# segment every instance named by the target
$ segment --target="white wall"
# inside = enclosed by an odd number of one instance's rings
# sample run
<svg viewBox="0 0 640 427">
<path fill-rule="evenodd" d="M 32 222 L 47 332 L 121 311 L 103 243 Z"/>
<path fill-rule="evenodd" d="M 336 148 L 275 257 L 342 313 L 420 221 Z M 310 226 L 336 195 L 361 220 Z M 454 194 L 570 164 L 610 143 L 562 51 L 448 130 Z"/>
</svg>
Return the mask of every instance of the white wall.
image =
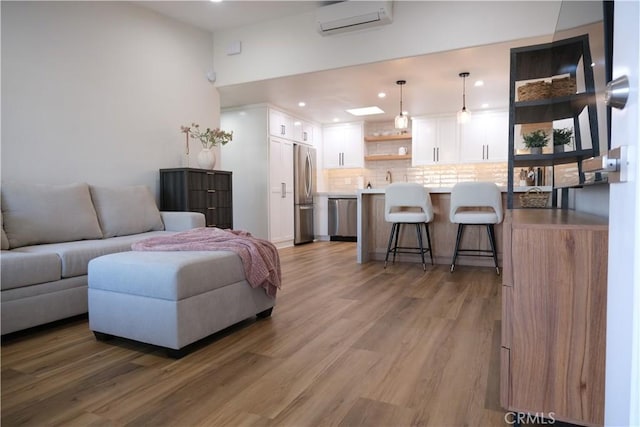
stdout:
<svg viewBox="0 0 640 427">
<path fill-rule="evenodd" d="M 582 188 L 574 189 L 570 189 L 569 202 L 569 208 L 579 211 L 603 217 L 609 217 L 609 184 L 602 184 L 600 185 L 586 186 Z"/>
<path fill-rule="evenodd" d="M 184 135 L 179 132 L 180 125 L 195 121 L 205 126 L 217 126 L 219 121 L 219 98 L 216 90 L 206 79 L 206 72 L 212 68 L 213 56 L 212 34 L 175 21 L 138 6 L 122 2 L 2 2 L 2 107 L 1 180 L 40 183 L 59 183 L 82 182 L 105 185 L 147 184 L 158 193 L 158 168 L 181 167 Z M 192 141 L 192 163 L 199 149 Z"/>
<path fill-rule="evenodd" d="M 560 1 L 395 1 L 393 5 L 393 23 L 382 27 L 323 37 L 316 32 L 315 12 L 307 13 L 214 33 L 214 61 L 218 87 L 222 86 L 379 61 L 425 54 L 516 39 L 553 34 L 560 8 Z M 225 49 L 231 41 L 242 41 L 242 54 L 228 56 Z"/>
<path fill-rule="evenodd" d="M 257 238 L 269 239 L 269 145 L 268 110 L 266 106 L 256 106 L 239 109 L 231 109 L 223 111 L 221 115 L 222 128 L 234 132 L 234 140 L 222 148 L 223 156 L 221 168 L 233 172 L 233 212 L 234 228 L 248 231 Z"/>
</svg>

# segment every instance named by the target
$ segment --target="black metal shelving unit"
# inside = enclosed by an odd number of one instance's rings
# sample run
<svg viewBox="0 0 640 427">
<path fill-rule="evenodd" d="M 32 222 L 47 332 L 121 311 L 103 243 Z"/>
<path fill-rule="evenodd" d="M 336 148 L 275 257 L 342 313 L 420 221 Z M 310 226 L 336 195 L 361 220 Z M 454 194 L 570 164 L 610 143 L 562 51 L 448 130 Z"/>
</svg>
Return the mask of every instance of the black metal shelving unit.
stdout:
<svg viewBox="0 0 640 427">
<path fill-rule="evenodd" d="M 514 168 L 526 166 L 553 166 L 572 163 L 577 165 L 580 185 L 585 181 L 581 160 L 599 155 L 599 142 L 594 79 L 588 35 L 579 36 L 544 44 L 515 48 L 511 49 L 509 131 L 508 186 L 507 207 L 513 209 Z M 517 125 L 536 123 L 546 123 L 569 118 L 573 118 L 573 127 L 575 142 L 574 150 L 560 153 L 536 154 L 516 154 L 515 129 Z M 566 76 L 567 74 L 573 78 L 579 76 L 584 79 L 584 90 L 579 93 L 551 98 L 527 101 L 516 101 L 516 90 L 519 82 Z M 579 116 L 586 108 L 588 113 L 591 148 L 583 148 L 579 120 Z M 568 187 L 557 187 L 552 181 L 553 195 L 553 206 L 557 207 L 557 190 L 562 192 L 562 207 L 566 207 L 568 191 Z"/>
</svg>

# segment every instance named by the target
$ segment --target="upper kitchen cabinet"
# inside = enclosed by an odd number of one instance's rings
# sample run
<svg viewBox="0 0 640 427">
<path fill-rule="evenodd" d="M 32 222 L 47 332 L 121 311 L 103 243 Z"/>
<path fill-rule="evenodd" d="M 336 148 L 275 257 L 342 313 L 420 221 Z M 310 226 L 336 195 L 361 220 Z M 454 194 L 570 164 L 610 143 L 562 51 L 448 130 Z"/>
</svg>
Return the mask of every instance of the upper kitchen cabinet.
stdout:
<svg viewBox="0 0 640 427">
<path fill-rule="evenodd" d="M 314 144 L 314 125 L 311 123 L 303 120 L 293 119 L 293 140 L 297 142 L 313 146 Z"/>
<path fill-rule="evenodd" d="M 582 167 L 582 159 L 600 155 L 598 121 L 595 100 L 594 76 L 589 41 L 589 35 L 579 36 L 544 44 L 511 49 L 508 169 L 508 207 L 513 208 L 514 168 L 526 166 L 552 166 L 571 163 L 576 165 L 579 185 L 585 182 Z M 541 154 L 527 153 L 521 148 L 523 136 L 540 129 L 549 134 L 549 148 Z M 553 129 L 568 121 L 572 123 L 573 143 L 559 152 L 553 152 Z M 554 188 L 559 187 L 554 180 L 552 184 Z"/>
<path fill-rule="evenodd" d="M 315 134 L 314 129 L 316 126 L 312 123 L 298 118 L 281 111 L 273 108 L 269 108 L 269 131 L 270 135 L 308 145 L 314 145 L 314 139 L 319 140 L 320 136 Z"/>
<path fill-rule="evenodd" d="M 469 122 L 460 126 L 460 163 L 497 162 L 507 161 L 508 157 L 509 135 L 509 116 L 507 111 L 501 112 L 490 112 L 473 114 Z"/>
<path fill-rule="evenodd" d="M 440 117 L 414 117 L 412 120 L 412 166 L 422 165 L 449 164 L 458 162 L 458 128 L 456 116 L 444 116 Z"/>
<path fill-rule="evenodd" d="M 323 127 L 323 137 L 324 167 L 328 169 L 345 168 L 360 168 L 364 167 L 364 141 L 363 137 L 364 131 L 364 122 L 354 122 L 334 125 L 327 125 Z"/>
<path fill-rule="evenodd" d="M 269 108 L 269 133 L 273 136 L 289 139 L 294 139 L 294 121 L 292 117 L 285 113 L 281 111 Z"/>
</svg>

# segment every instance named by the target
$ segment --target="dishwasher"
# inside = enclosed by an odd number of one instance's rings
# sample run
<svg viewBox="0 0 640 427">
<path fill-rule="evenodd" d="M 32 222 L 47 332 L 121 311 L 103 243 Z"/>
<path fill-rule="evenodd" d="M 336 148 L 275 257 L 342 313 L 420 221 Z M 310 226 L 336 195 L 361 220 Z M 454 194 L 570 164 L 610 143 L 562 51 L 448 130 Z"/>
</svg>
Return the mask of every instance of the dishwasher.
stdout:
<svg viewBox="0 0 640 427">
<path fill-rule="evenodd" d="M 328 198 L 328 231 L 331 241 L 357 241 L 357 198 L 341 198 Z"/>
</svg>

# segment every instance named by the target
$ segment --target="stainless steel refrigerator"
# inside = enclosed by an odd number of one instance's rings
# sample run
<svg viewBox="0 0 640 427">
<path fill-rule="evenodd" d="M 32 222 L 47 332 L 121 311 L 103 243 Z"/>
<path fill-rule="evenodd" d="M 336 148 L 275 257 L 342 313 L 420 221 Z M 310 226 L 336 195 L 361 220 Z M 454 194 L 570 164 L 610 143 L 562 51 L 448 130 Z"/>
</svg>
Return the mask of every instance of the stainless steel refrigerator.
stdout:
<svg viewBox="0 0 640 427">
<path fill-rule="evenodd" d="M 312 242 L 314 238 L 314 214 L 313 195 L 316 190 L 316 152 L 314 148 L 303 145 L 295 144 L 294 147 L 294 225 L 295 229 L 294 238 L 294 244 L 298 244 Z"/>
</svg>

